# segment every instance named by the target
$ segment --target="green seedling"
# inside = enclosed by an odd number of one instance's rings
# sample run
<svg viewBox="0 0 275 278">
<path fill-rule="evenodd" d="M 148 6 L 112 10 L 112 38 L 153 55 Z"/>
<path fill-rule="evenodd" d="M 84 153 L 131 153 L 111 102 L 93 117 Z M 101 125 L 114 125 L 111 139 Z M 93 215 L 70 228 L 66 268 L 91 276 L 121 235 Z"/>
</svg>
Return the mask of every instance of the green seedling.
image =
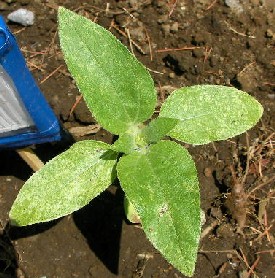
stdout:
<svg viewBox="0 0 275 278">
<path fill-rule="evenodd" d="M 159 115 L 156 119 L 151 119 L 157 100 L 157 95 L 152 78 L 144 66 L 108 31 L 95 23 L 64 8 L 60 8 L 58 14 L 60 43 L 68 67 L 91 112 L 100 125 L 120 138 L 112 145 L 92 140 L 77 142 L 73 146 L 50 161 L 27 181 L 19 193 L 10 212 L 10 218 L 13 225 L 23 226 L 48 221 L 70 214 L 86 205 L 108 187 L 117 176 L 127 199 L 126 209 L 129 213 L 129 219 L 134 219 L 136 213 L 149 240 L 173 266 L 187 276 L 192 276 L 194 272 L 201 229 L 201 218 L 199 185 L 195 163 L 186 149 L 172 139 L 195 145 L 206 144 L 213 141 L 226 139 L 242 133 L 256 124 L 263 113 L 263 108 L 255 99 L 246 93 L 231 87 L 211 85 L 199 85 L 179 89 L 173 92 L 162 105 Z"/>
</svg>

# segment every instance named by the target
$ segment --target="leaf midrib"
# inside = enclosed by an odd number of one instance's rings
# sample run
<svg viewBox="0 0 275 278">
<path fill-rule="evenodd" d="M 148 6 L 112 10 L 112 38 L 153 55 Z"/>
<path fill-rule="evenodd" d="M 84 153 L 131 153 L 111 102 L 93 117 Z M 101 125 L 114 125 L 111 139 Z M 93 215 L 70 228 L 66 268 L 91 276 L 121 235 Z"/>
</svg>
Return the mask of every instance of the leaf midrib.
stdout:
<svg viewBox="0 0 275 278">
<path fill-rule="evenodd" d="M 173 217 L 171 216 L 172 212 L 172 207 L 170 203 L 170 200 L 168 200 L 168 213 L 171 220 L 173 229 L 176 235 L 177 243 L 178 246 L 180 250 L 181 255 L 182 257 L 184 253 L 182 249 L 180 244 L 180 240 L 178 234 L 178 233 L 175 227 Z M 159 179 L 154 170 L 154 166 L 153 168 L 151 161 L 145 155 L 145 157 L 148 162 L 149 167 L 148 167 L 156 178 L 158 184 L 161 184 Z M 160 192 L 161 193 L 162 201 L 163 199 L 165 203 L 165 199 L 163 191 L 162 190 L 158 192 Z"/>
<path fill-rule="evenodd" d="M 108 81 L 115 90 L 114 90 L 116 97 L 116 99 L 120 102 L 121 106 L 125 112 L 129 121 L 129 123 L 133 121 L 133 120 L 125 106 L 123 104 L 122 97 L 121 99 L 117 93 L 118 89 L 118 88 L 112 78 L 110 78 L 110 75 L 106 74 L 105 70 L 102 71 L 105 77 Z M 93 52 L 89 46 L 83 38 L 82 32 L 77 32 L 77 29 L 74 28 L 74 29 L 76 36 L 80 38 L 80 40 L 81 44 L 85 44 L 84 45 L 88 50 L 91 56 L 96 62 L 97 66 L 101 68 L 102 70 L 102 64 L 98 58 L 94 55 L 93 56 Z M 135 117 L 135 121 L 138 117 L 138 113 L 136 113 Z M 94 29 L 94 32 L 98 33 L 96 29 Z M 138 106 L 137 112 L 139 112 L 139 108 Z M 139 95 L 139 99 L 140 101 L 140 97 Z"/>
</svg>

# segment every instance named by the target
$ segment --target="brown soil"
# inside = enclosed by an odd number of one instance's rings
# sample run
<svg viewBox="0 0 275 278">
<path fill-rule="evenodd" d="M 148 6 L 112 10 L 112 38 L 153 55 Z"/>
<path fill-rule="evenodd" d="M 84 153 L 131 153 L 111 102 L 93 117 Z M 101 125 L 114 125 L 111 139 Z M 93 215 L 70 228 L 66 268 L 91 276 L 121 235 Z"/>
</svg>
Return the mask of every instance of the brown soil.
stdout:
<svg viewBox="0 0 275 278">
<path fill-rule="evenodd" d="M 195 277 L 275 277 L 275 262 L 274 258 L 275 244 L 275 213 L 274 182 L 275 162 L 274 158 L 275 64 L 275 2 L 271 0 L 255 0 L 233 1 L 240 6 L 228 7 L 229 1 L 202 0 L 198 1 L 185 0 L 171 1 L 99 0 L 84 1 L 60 0 L 36 1 L 1 1 L 1 14 L 5 17 L 10 12 L 22 6 L 35 12 L 36 18 L 34 25 L 26 28 L 9 23 L 28 62 L 29 67 L 54 111 L 67 129 L 77 126 L 85 127 L 96 124 L 81 100 L 70 117 L 69 113 L 79 94 L 65 66 L 58 44 L 56 13 L 58 5 L 62 5 L 88 17 L 109 29 L 114 19 L 117 28 L 110 29 L 123 43 L 132 48 L 135 54 L 151 71 L 160 95 L 160 102 L 176 87 L 198 84 L 221 84 L 241 88 L 257 98 L 265 108 L 264 116 L 259 124 L 246 134 L 227 141 L 196 147 L 188 146 L 196 162 L 201 184 L 201 205 L 206 215 L 206 222 L 202 228 L 204 235 L 201 241 L 196 268 Z M 52 223 L 22 228 L 11 228 L 8 224 L 8 213 L 18 191 L 32 172 L 14 151 L 5 151 L 0 154 L 0 277 L 63 277 L 184 277 L 168 263 L 151 245 L 140 228 L 127 223 L 123 213 L 121 192 L 114 185 L 80 211 Z M 237 222 L 242 222 L 244 215 L 232 207 L 232 184 L 239 182 L 245 174 L 244 188 L 249 197 L 246 207 L 247 217 L 243 233 L 237 233 Z M 69 146 L 69 142 L 36 146 L 36 151 L 45 162 Z M 113 138 L 108 132 L 101 129 L 95 133 L 79 137 L 75 136 L 75 140 L 94 139 L 110 143 Z M 236 169 L 238 181 L 233 179 L 230 165 Z M 133 43 L 129 43 L 125 28 L 129 30 Z M 251 155 L 247 160 L 247 149 Z"/>
</svg>

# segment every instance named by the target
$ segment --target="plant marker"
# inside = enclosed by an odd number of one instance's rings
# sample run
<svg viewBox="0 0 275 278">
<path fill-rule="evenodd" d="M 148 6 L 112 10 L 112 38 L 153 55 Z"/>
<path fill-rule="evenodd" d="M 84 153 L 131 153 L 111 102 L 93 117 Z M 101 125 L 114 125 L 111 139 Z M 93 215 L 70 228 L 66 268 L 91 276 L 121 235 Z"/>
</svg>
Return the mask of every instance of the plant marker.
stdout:
<svg viewBox="0 0 275 278">
<path fill-rule="evenodd" d="M 29 145 L 59 140 L 61 139 L 61 128 L 58 120 L 42 94 L 26 65 L 24 58 L 18 46 L 14 37 L 6 25 L 2 17 L 0 17 L 0 149 L 13 148 L 17 148 Z"/>
</svg>

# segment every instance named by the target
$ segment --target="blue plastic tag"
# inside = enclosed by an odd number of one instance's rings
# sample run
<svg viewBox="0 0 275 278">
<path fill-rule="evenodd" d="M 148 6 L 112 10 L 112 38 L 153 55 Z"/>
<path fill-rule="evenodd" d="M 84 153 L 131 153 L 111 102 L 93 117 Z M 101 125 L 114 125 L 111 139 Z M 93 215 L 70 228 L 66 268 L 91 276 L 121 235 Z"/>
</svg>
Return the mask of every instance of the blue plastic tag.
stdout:
<svg viewBox="0 0 275 278">
<path fill-rule="evenodd" d="M 2 17 L 0 17 L 0 149 L 9 148 L 16 148 L 28 145 L 60 140 L 62 130 L 58 120 L 39 89 L 27 66 L 24 58 L 18 46 L 14 37 L 6 25 Z"/>
</svg>

